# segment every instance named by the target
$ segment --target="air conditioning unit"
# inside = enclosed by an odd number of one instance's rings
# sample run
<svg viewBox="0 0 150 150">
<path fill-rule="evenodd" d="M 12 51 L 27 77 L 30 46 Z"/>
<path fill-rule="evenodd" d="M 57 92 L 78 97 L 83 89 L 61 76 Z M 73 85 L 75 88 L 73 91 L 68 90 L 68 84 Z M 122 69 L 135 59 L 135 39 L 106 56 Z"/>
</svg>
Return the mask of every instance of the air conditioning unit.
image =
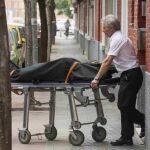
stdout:
<svg viewBox="0 0 150 150">
<path fill-rule="evenodd" d="M 138 31 L 138 50 L 142 51 L 146 49 L 146 28 L 139 28 Z"/>
</svg>

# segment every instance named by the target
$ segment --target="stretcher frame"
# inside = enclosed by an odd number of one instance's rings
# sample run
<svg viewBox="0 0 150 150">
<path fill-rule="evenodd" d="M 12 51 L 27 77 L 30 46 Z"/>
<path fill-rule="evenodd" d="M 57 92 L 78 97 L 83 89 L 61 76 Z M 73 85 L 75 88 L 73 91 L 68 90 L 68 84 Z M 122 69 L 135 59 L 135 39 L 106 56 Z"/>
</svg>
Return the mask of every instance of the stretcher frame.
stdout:
<svg viewBox="0 0 150 150">
<path fill-rule="evenodd" d="M 19 133 L 18 135 L 19 141 L 23 144 L 27 144 L 31 141 L 31 136 L 38 136 L 44 134 L 47 139 L 49 140 L 53 140 L 56 138 L 57 134 L 57 130 L 54 125 L 55 115 L 55 110 L 56 92 L 62 90 L 68 97 L 70 110 L 71 120 L 70 128 L 69 133 L 70 131 L 69 138 L 69 142 L 73 145 L 77 146 L 81 145 L 84 141 L 84 134 L 80 131 L 74 129 L 80 129 L 82 125 L 85 125 L 92 124 L 93 130 L 92 135 L 93 139 L 97 142 L 102 142 L 106 137 L 106 131 L 104 128 L 97 125 L 99 123 L 104 126 L 107 122 L 106 117 L 105 119 L 101 100 L 99 88 L 104 87 L 108 87 L 114 86 L 114 84 L 106 85 L 101 85 L 96 89 L 92 89 L 94 97 L 94 100 L 90 101 L 87 96 L 83 96 L 81 91 L 87 89 L 91 88 L 89 83 L 55 83 L 51 82 L 53 83 L 41 83 L 37 84 L 29 83 L 11 83 L 11 86 L 12 90 L 19 90 L 23 91 L 24 97 L 23 119 L 23 128 L 19 129 Z M 31 134 L 29 130 L 28 129 L 29 118 L 30 98 L 30 92 L 32 92 L 33 91 L 49 91 L 51 92 L 50 99 L 48 103 L 50 108 L 49 111 L 49 124 L 45 125 L 45 129 L 44 133 Z M 78 118 L 77 107 L 84 106 L 84 107 L 90 105 L 94 105 L 96 109 L 97 117 L 93 122 L 91 122 L 81 123 Z M 77 100 L 81 103 L 78 105 L 76 105 L 75 101 Z"/>
</svg>

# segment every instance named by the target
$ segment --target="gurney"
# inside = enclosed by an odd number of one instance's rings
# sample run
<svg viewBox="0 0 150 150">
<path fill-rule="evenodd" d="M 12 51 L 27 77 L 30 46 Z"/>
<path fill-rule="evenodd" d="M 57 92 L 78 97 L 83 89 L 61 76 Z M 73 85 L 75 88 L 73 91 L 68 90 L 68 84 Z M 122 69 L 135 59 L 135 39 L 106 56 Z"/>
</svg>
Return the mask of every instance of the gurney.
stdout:
<svg viewBox="0 0 150 150">
<path fill-rule="evenodd" d="M 70 110 L 71 120 L 69 138 L 69 142 L 73 145 L 77 146 L 81 145 L 84 141 L 84 135 L 79 129 L 84 125 L 92 124 L 93 130 L 92 135 L 93 139 L 97 142 L 102 142 L 106 137 L 106 130 L 102 126 L 98 126 L 98 124 L 104 125 L 108 122 L 104 116 L 103 109 L 101 101 L 100 93 L 101 93 L 112 102 L 115 99 L 114 94 L 108 92 L 108 87 L 115 87 L 119 82 L 119 78 L 112 78 L 112 74 L 117 72 L 110 69 L 111 74 L 106 76 L 97 89 L 92 89 L 94 97 L 94 100 L 90 100 L 88 96 L 83 96 L 83 91 L 90 88 L 90 82 L 94 77 L 97 71 L 96 69 L 93 76 L 93 74 L 88 78 L 83 78 L 85 71 L 90 69 L 89 66 L 90 66 L 88 62 L 88 69 L 85 69 L 83 75 L 81 72 L 82 68 L 85 64 L 79 66 L 80 73 L 78 74 L 75 70 L 77 66 L 80 62 L 72 59 L 70 64 L 70 59 L 67 58 L 67 63 L 70 65 L 64 68 L 69 72 L 62 77 L 64 78 L 58 76 L 59 79 L 56 80 L 57 75 L 55 75 L 55 78 L 51 80 L 47 79 L 43 79 L 39 77 L 37 79 L 33 76 L 29 78 L 28 74 L 33 75 L 33 70 L 42 67 L 36 68 L 28 67 L 30 73 L 26 72 L 26 68 L 22 70 L 18 69 L 16 74 L 13 72 L 11 87 L 13 91 L 17 90 L 23 92 L 24 96 L 24 107 L 23 124 L 23 128 L 19 130 L 18 138 L 21 143 L 26 144 L 30 142 L 32 136 L 36 136 L 44 134 L 48 140 L 54 140 L 57 136 L 57 130 L 54 123 L 55 117 L 55 107 L 56 91 L 63 91 L 68 97 Z M 30 99 L 30 91 L 50 91 L 51 95 L 48 103 L 50 108 L 49 109 L 49 123 L 45 127 L 44 133 L 31 134 L 28 128 L 29 115 Z M 96 109 L 97 118 L 91 122 L 81 123 L 78 118 L 77 107 L 84 107 L 94 105 Z M 77 106 L 76 101 L 80 102 Z M 62 61 L 66 62 L 66 58 Z M 24 76 L 22 72 L 27 75 Z M 58 62 L 63 59 L 59 59 Z M 73 70 L 75 75 L 73 76 Z M 56 65 L 56 60 L 54 64 Z M 42 105 L 42 103 L 39 104 Z"/>
</svg>

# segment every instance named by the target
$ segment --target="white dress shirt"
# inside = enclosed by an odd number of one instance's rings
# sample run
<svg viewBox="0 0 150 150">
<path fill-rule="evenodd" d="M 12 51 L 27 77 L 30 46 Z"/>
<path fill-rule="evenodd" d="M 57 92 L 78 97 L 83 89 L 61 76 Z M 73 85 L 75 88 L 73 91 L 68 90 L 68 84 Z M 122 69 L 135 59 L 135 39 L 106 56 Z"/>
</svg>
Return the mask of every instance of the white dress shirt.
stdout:
<svg viewBox="0 0 150 150">
<path fill-rule="evenodd" d="M 110 38 L 110 44 L 108 52 L 108 55 L 112 55 L 115 56 L 113 60 L 115 66 L 117 70 L 117 71 L 122 72 L 130 69 L 135 68 L 139 66 L 139 64 L 135 51 L 134 47 L 132 45 L 131 40 L 122 33 L 120 32 L 122 31 L 116 31 Z"/>
</svg>

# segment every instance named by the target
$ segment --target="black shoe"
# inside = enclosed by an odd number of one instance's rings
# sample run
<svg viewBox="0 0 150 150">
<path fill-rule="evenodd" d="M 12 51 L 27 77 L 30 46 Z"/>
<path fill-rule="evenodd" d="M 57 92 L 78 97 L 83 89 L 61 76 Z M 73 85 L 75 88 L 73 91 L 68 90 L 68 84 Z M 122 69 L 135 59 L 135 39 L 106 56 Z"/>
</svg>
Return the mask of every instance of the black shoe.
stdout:
<svg viewBox="0 0 150 150">
<path fill-rule="evenodd" d="M 142 138 L 145 136 L 145 124 L 143 127 L 141 124 L 141 131 L 139 137 Z"/>
<path fill-rule="evenodd" d="M 123 137 L 119 138 L 119 139 L 115 141 L 110 143 L 112 146 L 120 146 L 125 145 L 132 146 L 133 144 L 132 138 L 127 138 L 129 139 L 125 138 L 121 138 Z"/>
</svg>

